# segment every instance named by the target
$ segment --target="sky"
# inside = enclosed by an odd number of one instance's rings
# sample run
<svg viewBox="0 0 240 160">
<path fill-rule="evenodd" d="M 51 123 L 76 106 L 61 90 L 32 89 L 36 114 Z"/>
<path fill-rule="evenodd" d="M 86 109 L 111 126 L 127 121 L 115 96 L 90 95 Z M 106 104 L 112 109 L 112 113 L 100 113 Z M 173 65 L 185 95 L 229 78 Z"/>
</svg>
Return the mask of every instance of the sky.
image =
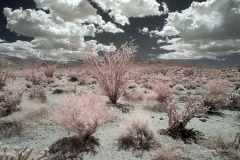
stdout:
<svg viewBox="0 0 240 160">
<path fill-rule="evenodd" d="M 113 43 L 118 49 L 123 43 L 134 40 L 134 44 L 138 45 L 138 50 L 135 56 L 146 59 L 178 59 L 192 61 L 204 64 L 212 64 L 229 65 L 240 64 L 240 0 L 135 0 L 0 0 L 0 6 L 1 10 L 0 15 L 0 54 L 2 54 L 24 58 L 38 58 L 46 60 L 66 60 L 79 59 L 84 51 L 89 48 L 96 50 L 96 52 L 106 51 L 110 49 L 110 43 Z"/>
</svg>

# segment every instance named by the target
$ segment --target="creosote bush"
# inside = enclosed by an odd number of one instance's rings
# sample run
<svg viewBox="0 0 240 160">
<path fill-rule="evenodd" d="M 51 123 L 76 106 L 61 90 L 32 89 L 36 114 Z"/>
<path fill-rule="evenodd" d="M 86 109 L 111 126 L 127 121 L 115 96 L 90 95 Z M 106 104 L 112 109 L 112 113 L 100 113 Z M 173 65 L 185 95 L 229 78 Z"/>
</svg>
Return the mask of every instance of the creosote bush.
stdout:
<svg viewBox="0 0 240 160">
<path fill-rule="evenodd" d="M 134 115 L 132 115 L 127 121 L 127 122 L 123 124 L 119 127 L 119 131 L 118 138 L 117 137 L 119 147 L 123 149 L 133 148 L 135 150 L 148 150 L 154 147 L 157 143 L 155 135 L 153 131 L 149 128 L 148 124 L 148 120 L 146 116 L 138 114 Z"/>
<path fill-rule="evenodd" d="M 133 45 L 134 44 L 130 42 L 130 43 L 122 45 L 121 48 L 114 53 L 112 50 L 113 49 L 113 45 L 112 44 L 111 51 L 107 52 L 104 53 L 104 57 L 101 57 L 97 55 L 94 51 L 86 51 L 84 61 L 87 66 L 89 72 L 93 75 L 100 87 L 104 94 L 108 97 L 111 102 L 115 104 L 119 98 L 127 84 L 127 76 L 130 69 L 131 64 L 134 62 L 134 56 L 135 58 L 134 51 L 135 53 L 137 47 Z"/>
</svg>

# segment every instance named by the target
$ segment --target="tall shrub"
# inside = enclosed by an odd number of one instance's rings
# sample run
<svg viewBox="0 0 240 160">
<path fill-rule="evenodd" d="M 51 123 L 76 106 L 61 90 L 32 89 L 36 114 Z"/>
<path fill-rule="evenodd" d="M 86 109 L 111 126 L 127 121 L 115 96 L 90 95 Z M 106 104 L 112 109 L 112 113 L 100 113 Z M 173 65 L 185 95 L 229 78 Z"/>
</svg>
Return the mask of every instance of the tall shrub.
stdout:
<svg viewBox="0 0 240 160">
<path fill-rule="evenodd" d="M 134 52 L 136 52 L 136 50 L 137 46 L 133 45 L 133 43 L 129 42 L 131 43 L 126 43 L 121 46 L 116 52 L 111 51 L 107 52 L 104 53 L 104 57 L 102 57 L 98 56 L 95 52 L 91 51 L 87 51 L 85 55 L 84 61 L 87 66 L 88 70 L 94 77 L 95 78 L 104 94 L 108 97 L 111 102 L 115 104 L 119 98 L 123 91 L 127 83 L 127 80 L 126 75 L 128 74 L 130 65 L 134 62 Z"/>
</svg>

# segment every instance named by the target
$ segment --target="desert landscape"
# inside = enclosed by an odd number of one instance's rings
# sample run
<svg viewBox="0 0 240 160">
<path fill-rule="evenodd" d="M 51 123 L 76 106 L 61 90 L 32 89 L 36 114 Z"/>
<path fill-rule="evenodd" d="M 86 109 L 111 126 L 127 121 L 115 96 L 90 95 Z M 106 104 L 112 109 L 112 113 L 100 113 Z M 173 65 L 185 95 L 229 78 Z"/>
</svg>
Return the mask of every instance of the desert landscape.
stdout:
<svg viewBox="0 0 240 160">
<path fill-rule="evenodd" d="M 129 160 L 140 159 L 151 160 L 240 160 L 240 67 L 222 68 L 205 67 L 183 62 L 171 60 L 157 60 L 153 61 L 136 58 L 133 54 L 136 46 L 123 46 L 115 53 L 105 53 L 105 59 L 93 55 L 82 60 L 67 62 L 49 62 L 38 60 L 27 60 L 14 57 L 1 56 L 0 88 L 0 124 L 1 150 L 0 159 L 50 159 L 54 160 L 77 159 L 97 160 L 101 159 L 108 160 L 114 159 Z"/>
</svg>

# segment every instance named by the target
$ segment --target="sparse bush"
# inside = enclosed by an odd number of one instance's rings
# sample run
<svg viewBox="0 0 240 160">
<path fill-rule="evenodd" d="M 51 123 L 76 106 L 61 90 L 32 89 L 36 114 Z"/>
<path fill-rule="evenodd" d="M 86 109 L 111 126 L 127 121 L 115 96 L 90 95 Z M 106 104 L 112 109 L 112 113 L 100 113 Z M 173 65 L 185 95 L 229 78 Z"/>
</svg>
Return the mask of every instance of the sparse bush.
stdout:
<svg viewBox="0 0 240 160">
<path fill-rule="evenodd" d="M 46 102 L 47 100 L 47 94 L 43 87 L 35 87 L 31 89 L 28 97 L 30 98 L 28 99 L 37 99 L 41 101 L 42 102 Z"/>
<path fill-rule="evenodd" d="M 136 92 L 135 90 L 133 90 L 129 92 L 124 91 L 123 95 L 124 99 L 125 100 L 129 102 L 137 102 L 143 100 L 143 93 L 139 92 Z"/>
<path fill-rule="evenodd" d="M 194 75 L 194 69 L 185 69 L 183 72 L 184 76 L 187 77 Z"/>
<path fill-rule="evenodd" d="M 64 93 L 64 90 L 62 89 L 56 88 L 58 89 L 54 89 L 52 93 L 53 94 L 60 94 Z"/>
<path fill-rule="evenodd" d="M 105 104 L 103 100 L 98 96 L 94 94 L 82 94 L 81 96 L 73 95 L 71 95 L 67 96 L 63 104 L 57 108 L 56 113 L 56 120 L 63 126 L 68 130 L 71 131 L 75 132 L 82 143 L 85 143 L 90 137 L 94 133 L 95 133 L 99 126 L 100 126 L 105 123 L 107 118 L 110 122 L 109 118 L 116 118 L 108 109 L 104 107 Z"/>
<path fill-rule="evenodd" d="M 2 145 L 2 143 L 0 143 L 0 150 L 3 152 L 0 152 L 0 159 L 3 160 L 31 160 L 29 159 L 34 160 L 43 160 L 47 159 L 48 151 L 48 149 L 44 149 L 41 154 L 42 155 L 40 155 L 33 157 L 31 155 L 34 149 L 33 147 L 32 147 L 28 149 L 28 147 L 27 147 L 22 151 L 19 150 L 19 147 L 15 147 L 11 150 L 13 151 L 9 151 L 9 147 L 7 146 Z"/>
<path fill-rule="evenodd" d="M 9 85 L 5 86 L 3 91 L 1 92 L 0 93 L 0 109 L 4 111 L 6 116 L 10 114 L 14 111 L 17 111 L 21 109 L 20 105 L 25 88 L 23 86 L 11 85 L 12 86 Z"/>
<path fill-rule="evenodd" d="M 232 160 L 239 159 L 240 157 L 240 151 L 239 153 L 240 147 L 240 133 L 238 132 L 239 133 L 235 133 L 235 137 L 234 140 L 231 141 L 227 140 L 229 141 L 224 140 L 222 136 L 218 135 L 219 136 L 210 137 L 202 142 L 203 146 L 207 147 L 207 148 L 216 150 L 216 151 L 222 158 L 227 159 L 234 159 Z"/>
<path fill-rule="evenodd" d="M 0 90 L 2 90 L 2 89 L 6 84 L 6 82 L 10 75 L 9 73 L 9 69 L 7 68 L 6 70 L 4 67 L 4 62 L 3 59 L 1 64 L 0 71 Z"/>
<path fill-rule="evenodd" d="M 127 121 L 126 123 L 119 127 L 118 142 L 119 147 L 123 149 L 133 148 L 135 150 L 148 150 L 154 147 L 157 143 L 155 135 L 153 131 L 149 128 L 148 123 L 148 118 L 143 115 L 132 115 Z"/>
<path fill-rule="evenodd" d="M 46 63 L 46 67 L 44 72 L 46 76 L 47 77 L 52 78 L 54 73 L 56 69 L 56 65 L 52 63 L 48 63 L 47 65 Z"/>
<path fill-rule="evenodd" d="M 145 102 L 143 108 L 147 110 L 149 110 L 155 112 L 163 112 L 167 113 L 167 107 L 168 103 L 166 102 L 159 103 L 158 101 L 153 100 L 149 100 L 147 101 L 143 101 Z"/>
<path fill-rule="evenodd" d="M 23 128 L 23 125 L 21 121 L 17 120 L 12 120 L 14 121 L 1 121 L 0 124 L 0 137 L 1 139 L 8 138 L 15 136 L 20 136 L 22 132 Z"/>
<path fill-rule="evenodd" d="M 30 81 L 35 85 L 39 85 L 41 83 L 42 79 L 42 75 L 38 73 L 34 70 L 31 70 L 30 73 L 27 74 L 25 78 L 26 78 L 26 80 Z"/>
<path fill-rule="evenodd" d="M 167 149 L 162 149 L 157 152 L 157 154 L 152 157 L 151 160 L 174 160 L 175 148 L 165 148 Z"/>
<path fill-rule="evenodd" d="M 46 77 L 48 78 L 42 78 L 42 82 L 49 84 L 50 84 L 54 83 L 55 79 L 50 77 Z"/>
<path fill-rule="evenodd" d="M 215 79 L 210 81 L 205 85 L 207 89 L 209 94 L 217 95 L 222 94 L 224 94 L 228 89 L 228 83 L 226 81 L 222 80 L 217 80 Z"/>
<path fill-rule="evenodd" d="M 98 56 L 92 51 L 87 51 L 85 60 L 84 61 L 87 66 L 88 70 L 94 77 L 95 78 L 104 94 L 108 97 L 111 102 L 115 104 L 121 95 L 127 83 L 127 79 L 126 77 L 129 71 L 130 64 L 131 65 L 134 61 L 134 54 L 133 54 L 136 50 L 137 47 L 135 46 L 131 43 L 127 44 L 127 43 L 123 45 L 122 44 L 121 48 L 114 53 L 112 51 L 104 53 L 104 58 L 102 58 Z"/>
<path fill-rule="evenodd" d="M 177 91 L 182 90 L 186 90 L 186 89 L 183 85 L 177 84 L 173 86 L 172 89 Z"/>
<path fill-rule="evenodd" d="M 162 83 L 158 84 L 158 85 L 155 91 L 156 95 L 156 100 L 160 102 L 164 102 L 167 98 L 167 97 L 171 96 L 172 92 L 171 88 L 169 86 L 165 85 Z"/>
<path fill-rule="evenodd" d="M 28 121 L 40 122 L 40 121 L 45 119 L 45 117 L 46 119 L 49 113 L 50 113 L 49 108 L 45 107 L 42 107 L 38 109 L 30 112 L 23 118 Z"/>
<path fill-rule="evenodd" d="M 147 88 L 145 89 L 153 90 L 153 86 L 152 85 L 148 83 L 145 83 L 140 86 L 143 88 Z"/>
</svg>

